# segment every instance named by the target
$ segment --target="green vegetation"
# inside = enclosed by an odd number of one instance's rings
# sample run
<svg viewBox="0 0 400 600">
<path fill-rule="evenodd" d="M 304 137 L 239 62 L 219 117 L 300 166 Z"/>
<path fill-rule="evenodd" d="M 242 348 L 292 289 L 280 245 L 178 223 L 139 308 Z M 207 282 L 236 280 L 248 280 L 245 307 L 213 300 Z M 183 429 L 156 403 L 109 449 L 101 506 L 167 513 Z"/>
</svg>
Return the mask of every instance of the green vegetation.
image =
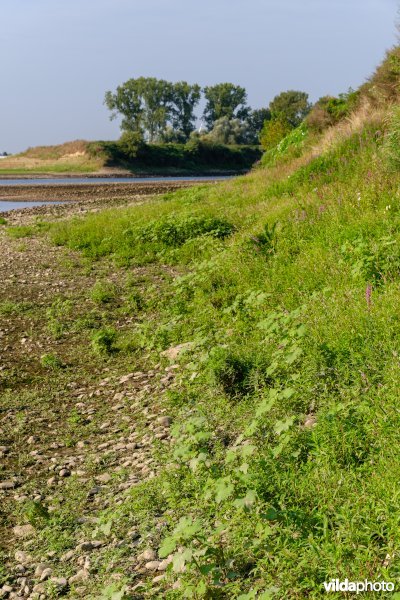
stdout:
<svg viewBox="0 0 400 600">
<path fill-rule="evenodd" d="M 53 224 L 46 233 L 50 242 L 79 252 L 106 274 L 104 279 L 125 281 L 121 289 L 97 282 L 88 294 L 92 302 L 83 312 L 97 318 L 97 326 L 79 340 L 96 365 L 131 365 L 131 353 L 148 366 L 177 372 L 173 388 L 161 387 L 147 414 L 157 405 L 173 420 L 171 445 L 153 442 L 161 465 L 150 478 L 134 486 L 116 503 L 111 502 L 83 527 L 88 536 L 114 540 L 96 560 L 97 589 L 91 588 L 94 597 L 131 597 L 128 586 L 137 582 L 128 561 L 135 550 L 126 544 L 133 530 L 170 562 L 164 579 L 141 580 L 132 597 L 249 599 L 322 598 L 324 582 L 333 578 L 393 582 L 399 586 L 400 498 L 398 489 L 400 428 L 398 401 L 400 340 L 399 276 L 400 266 L 399 118 L 397 108 L 371 104 L 352 111 L 353 121 L 343 123 L 327 138 L 301 124 L 269 150 L 264 166 L 243 177 L 222 184 L 188 189 L 127 209 L 100 212 Z M 30 510 L 29 519 L 40 523 L 40 551 L 60 553 L 71 546 L 76 519 L 71 517 L 78 485 L 62 491 L 72 506 L 59 506 L 51 517 L 39 507 Z M 48 322 L 57 337 L 66 335 L 72 304 L 61 297 L 47 311 Z M 72 437 L 83 427 L 81 414 L 72 411 L 67 422 Z M 119 326 L 122 312 L 135 315 L 124 330 Z M 147 277 L 139 292 L 135 290 L 135 278 Z M 110 585 L 110 569 L 121 577 Z"/>
</svg>

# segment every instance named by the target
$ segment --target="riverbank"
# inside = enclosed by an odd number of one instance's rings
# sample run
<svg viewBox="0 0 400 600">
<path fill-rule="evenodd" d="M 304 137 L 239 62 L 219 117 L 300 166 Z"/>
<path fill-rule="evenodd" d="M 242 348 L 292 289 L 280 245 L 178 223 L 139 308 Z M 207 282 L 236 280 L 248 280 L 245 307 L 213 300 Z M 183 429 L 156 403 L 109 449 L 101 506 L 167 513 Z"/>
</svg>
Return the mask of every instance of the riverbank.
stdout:
<svg viewBox="0 0 400 600">
<path fill-rule="evenodd" d="M 50 203 L 41 206 L 25 207 L 2 212 L 1 216 L 6 219 L 9 224 L 23 224 L 39 217 L 46 220 L 71 217 L 77 214 L 84 214 L 88 212 L 95 212 L 105 208 L 128 206 L 145 201 L 155 196 L 200 184 L 198 180 L 179 181 L 120 183 L 85 184 L 63 185 L 44 184 L 26 185 L 0 185 L 0 200 L 25 203 L 40 201 Z M 206 185 L 212 185 L 213 181 L 205 180 Z"/>
</svg>

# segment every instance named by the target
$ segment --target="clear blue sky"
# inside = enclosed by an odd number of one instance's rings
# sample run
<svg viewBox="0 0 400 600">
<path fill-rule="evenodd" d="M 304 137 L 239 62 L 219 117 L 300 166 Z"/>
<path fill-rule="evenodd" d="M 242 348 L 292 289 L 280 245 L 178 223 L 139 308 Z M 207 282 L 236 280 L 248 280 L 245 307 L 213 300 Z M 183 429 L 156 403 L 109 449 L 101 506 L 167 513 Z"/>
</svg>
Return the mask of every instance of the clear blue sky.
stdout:
<svg viewBox="0 0 400 600">
<path fill-rule="evenodd" d="M 300 89 L 308 92 L 313 101 L 326 94 L 335 94 L 361 84 L 372 72 L 396 39 L 397 0 L 1 0 L 0 32 L 1 93 L 0 98 L 0 151 L 16 152 L 33 145 L 50 144 L 76 139 L 114 139 L 119 136 L 118 122 L 110 122 L 103 101 L 105 92 L 132 77 L 153 76 L 173 81 L 186 80 L 206 85 L 227 81 L 246 86 L 250 105 L 254 107 L 266 106 L 277 93 L 289 89 Z"/>
</svg>

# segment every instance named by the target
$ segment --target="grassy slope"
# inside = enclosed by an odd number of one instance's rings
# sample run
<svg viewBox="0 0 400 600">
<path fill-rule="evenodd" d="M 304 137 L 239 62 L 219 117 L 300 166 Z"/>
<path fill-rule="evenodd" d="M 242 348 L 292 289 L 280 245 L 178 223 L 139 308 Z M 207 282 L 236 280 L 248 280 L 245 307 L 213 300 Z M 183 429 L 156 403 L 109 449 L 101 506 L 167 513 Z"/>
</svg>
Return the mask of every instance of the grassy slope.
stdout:
<svg viewBox="0 0 400 600">
<path fill-rule="evenodd" d="M 173 450 L 160 456 L 164 464 L 155 478 L 133 489 L 119 505 L 106 508 L 102 519 L 113 524 L 115 538 L 123 540 L 134 525 L 162 556 L 174 554 L 174 568 L 162 582 L 142 587 L 145 597 L 248 598 L 321 598 L 322 582 L 334 579 L 399 581 L 399 413 L 398 406 L 400 335 L 399 282 L 400 264 L 400 202 L 398 173 L 388 168 L 382 120 L 366 116 L 356 132 L 337 133 L 334 144 L 320 156 L 316 148 L 295 159 L 218 186 L 186 190 L 129 210 L 105 212 L 51 227 L 49 235 L 54 242 L 80 251 L 90 260 L 113 260 L 117 274 L 136 266 L 145 269 L 155 265 L 172 269 L 157 293 L 151 288 L 130 328 L 130 351 L 139 356 L 145 348 L 149 362 L 159 363 L 161 352 L 180 343 L 191 343 L 173 362 L 180 364 L 178 385 L 157 400 L 175 421 Z M 97 561 L 100 585 L 112 560 L 114 573 L 123 572 L 124 548 L 114 549 Z M 42 543 L 52 532 L 51 521 L 43 530 Z M 174 580 L 180 580 L 179 590 L 170 588 Z M 30 233 L 16 229 L 14 235 Z"/>
</svg>

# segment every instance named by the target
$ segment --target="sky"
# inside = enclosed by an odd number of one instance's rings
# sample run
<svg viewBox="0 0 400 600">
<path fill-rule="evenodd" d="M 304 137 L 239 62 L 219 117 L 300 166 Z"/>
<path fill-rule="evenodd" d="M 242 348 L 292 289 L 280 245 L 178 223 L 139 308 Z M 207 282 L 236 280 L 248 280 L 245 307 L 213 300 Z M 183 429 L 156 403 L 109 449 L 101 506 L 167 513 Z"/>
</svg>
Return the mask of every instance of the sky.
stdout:
<svg viewBox="0 0 400 600">
<path fill-rule="evenodd" d="M 266 107 L 276 94 L 289 89 L 308 91 L 312 102 L 327 94 L 335 95 L 362 84 L 381 61 L 385 53 L 397 40 L 396 28 L 398 0 L 34 0 L 1 0 L 0 41 L 1 88 L 0 101 L 0 150 L 15 153 L 31 146 L 53 144 L 78 139 L 116 139 L 119 135 L 119 121 L 109 121 L 109 112 L 103 103 L 105 93 L 132 77 L 149 76 L 175 81 L 184 80 L 204 86 L 222 82 L 230 82 L 246 87 L 250 107 Z"/>
</svg>

